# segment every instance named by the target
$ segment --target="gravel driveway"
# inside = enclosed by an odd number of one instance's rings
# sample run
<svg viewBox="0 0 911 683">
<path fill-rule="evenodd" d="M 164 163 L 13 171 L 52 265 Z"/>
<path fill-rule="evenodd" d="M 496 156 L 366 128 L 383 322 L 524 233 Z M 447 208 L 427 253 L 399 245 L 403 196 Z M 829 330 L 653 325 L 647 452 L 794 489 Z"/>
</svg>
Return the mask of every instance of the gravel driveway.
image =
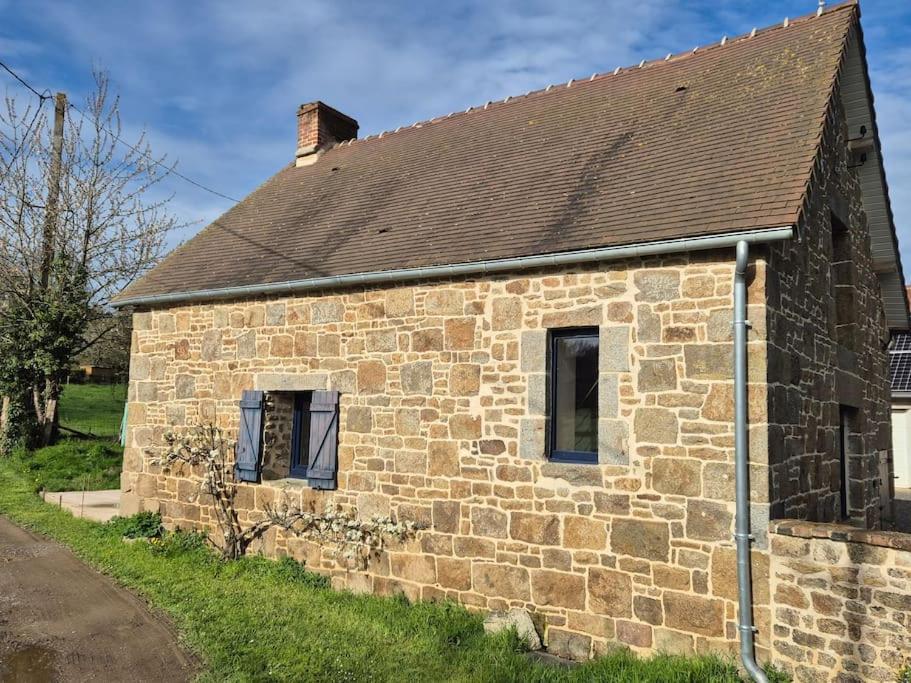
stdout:
<svg viewBox="0 0 911 683">
<path fill-rule="evenodd" d="M 0 516 L 0 679 L 6 683 L 54 681 L 189 681 L 193 676 L 196 662 L 178 645 L 175 632 L 165 619 L 151 612 L 142 600 L 82 563 L 66 548 L 20 528 Z"/>
</svg>

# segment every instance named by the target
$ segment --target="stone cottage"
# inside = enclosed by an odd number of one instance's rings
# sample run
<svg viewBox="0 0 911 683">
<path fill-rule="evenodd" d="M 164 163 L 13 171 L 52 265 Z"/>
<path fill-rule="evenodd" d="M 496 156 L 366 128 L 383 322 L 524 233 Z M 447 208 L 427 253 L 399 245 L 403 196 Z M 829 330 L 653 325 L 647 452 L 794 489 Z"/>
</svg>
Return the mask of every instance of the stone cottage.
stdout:
<svg viewBox="0 0 911 683">
<path fill-rule="evenodd" d="M 596 655 L 618 641 L 638 651 L 706 652 L 736 650 L 738 627 L 734 473 L 733 290 L 736 244 L 749 248 L 747 374 L 753 599 L 757 655 L 808 677 L 869 667 L 887 669 L 888 637 L 870 661 L 843 629 L 820 644 L 803 639 L 798 606 L 780 607 L 777 585 L 791 598 L 805 589 L 788 567 L 775 571 L 772 541 L 784 519 L 813 525 L 780 531 L 790 553 L 801 546 L 793 537 L 830 528 L 875 534 L 892 510 L 887 340 L 891 329 L 908 329 L 908 313 L 865 62 L 858 6 L 850 3 L 682 54 L 579 79 L 359 140 L 357 121 L 318 101 L 299 108 L 296 160 L 124 291 L 116 303 L 135 310 L 122 510 L 155 509 L 173 526 L 209 526 L 210 510 L 195 498 L 196 482 L 165 474 L 152 461 L 166 431 L 215 422 L 237 438 L 242 515 L 251 520 L 281 494 L 307 505 L 332 502 L 427 525 L 415 540 L 390 549 L 363 571 L 348 571 L 314 546 L 282 534 L 266 538 L 263 552 L 298 557 L 342 587 L 425 600 L 450 598 L 476 609 L 527 608 L 552 651 L 578 658 Z"/>
</svg>

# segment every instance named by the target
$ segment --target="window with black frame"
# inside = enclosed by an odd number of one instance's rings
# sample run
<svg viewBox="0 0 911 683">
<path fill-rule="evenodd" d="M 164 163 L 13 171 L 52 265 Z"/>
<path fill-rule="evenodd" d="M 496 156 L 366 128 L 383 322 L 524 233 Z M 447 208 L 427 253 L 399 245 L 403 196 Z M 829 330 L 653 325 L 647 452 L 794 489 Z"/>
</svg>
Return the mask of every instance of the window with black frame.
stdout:
<svg viewBox="0 0 911 683">
<path fill-rule="evenodd" d="M 598 382 L 599 336 L 598 327 L 550 331 L 549 371 L 550 391 L 550 459 L 557 462 L 598 463 Z"/>
</svg>

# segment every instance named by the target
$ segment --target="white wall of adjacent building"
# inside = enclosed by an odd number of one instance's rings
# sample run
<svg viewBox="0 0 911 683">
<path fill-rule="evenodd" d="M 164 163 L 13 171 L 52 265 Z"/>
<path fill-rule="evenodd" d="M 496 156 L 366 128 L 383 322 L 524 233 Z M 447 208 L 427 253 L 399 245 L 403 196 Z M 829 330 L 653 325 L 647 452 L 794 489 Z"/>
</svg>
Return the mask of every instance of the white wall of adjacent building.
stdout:
<svg viewBox="0 0 911 683">
<path fill-rule="evenodd" d="M 902 488 L 911 488 L 911 401 L 903 402 L 895 401 L 892 408 L 892 429 L 894 462 L 895 486 Z"/>
</svg>

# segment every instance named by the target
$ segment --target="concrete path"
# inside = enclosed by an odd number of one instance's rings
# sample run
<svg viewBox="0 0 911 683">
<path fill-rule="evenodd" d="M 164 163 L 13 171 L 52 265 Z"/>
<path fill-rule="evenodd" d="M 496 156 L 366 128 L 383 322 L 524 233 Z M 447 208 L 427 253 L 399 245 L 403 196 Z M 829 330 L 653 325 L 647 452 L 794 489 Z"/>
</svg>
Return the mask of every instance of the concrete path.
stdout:
<svg viewBox="0 0 911 683">
<path fill-rule="evenodd" d="M 194 672 L 195 662 L 178 644 L 174 631 L 163 617 L 153 614 L 139 598 L 83 564 L 68 549 L 20 528 L 0 516 L 0 681 L 27 683 L 85 681 L 190 681 Z"/>
<path fill-rule="evenodd" d="M 43 496 L 45 501 L 62 507 L 68 510 L 76 517 L 84 517 L 96 521 L 105 522 L 118 514 L 121 493 L 119 489 L 113 490 L 57 492 L 44 492 Z"/>
</svg>

